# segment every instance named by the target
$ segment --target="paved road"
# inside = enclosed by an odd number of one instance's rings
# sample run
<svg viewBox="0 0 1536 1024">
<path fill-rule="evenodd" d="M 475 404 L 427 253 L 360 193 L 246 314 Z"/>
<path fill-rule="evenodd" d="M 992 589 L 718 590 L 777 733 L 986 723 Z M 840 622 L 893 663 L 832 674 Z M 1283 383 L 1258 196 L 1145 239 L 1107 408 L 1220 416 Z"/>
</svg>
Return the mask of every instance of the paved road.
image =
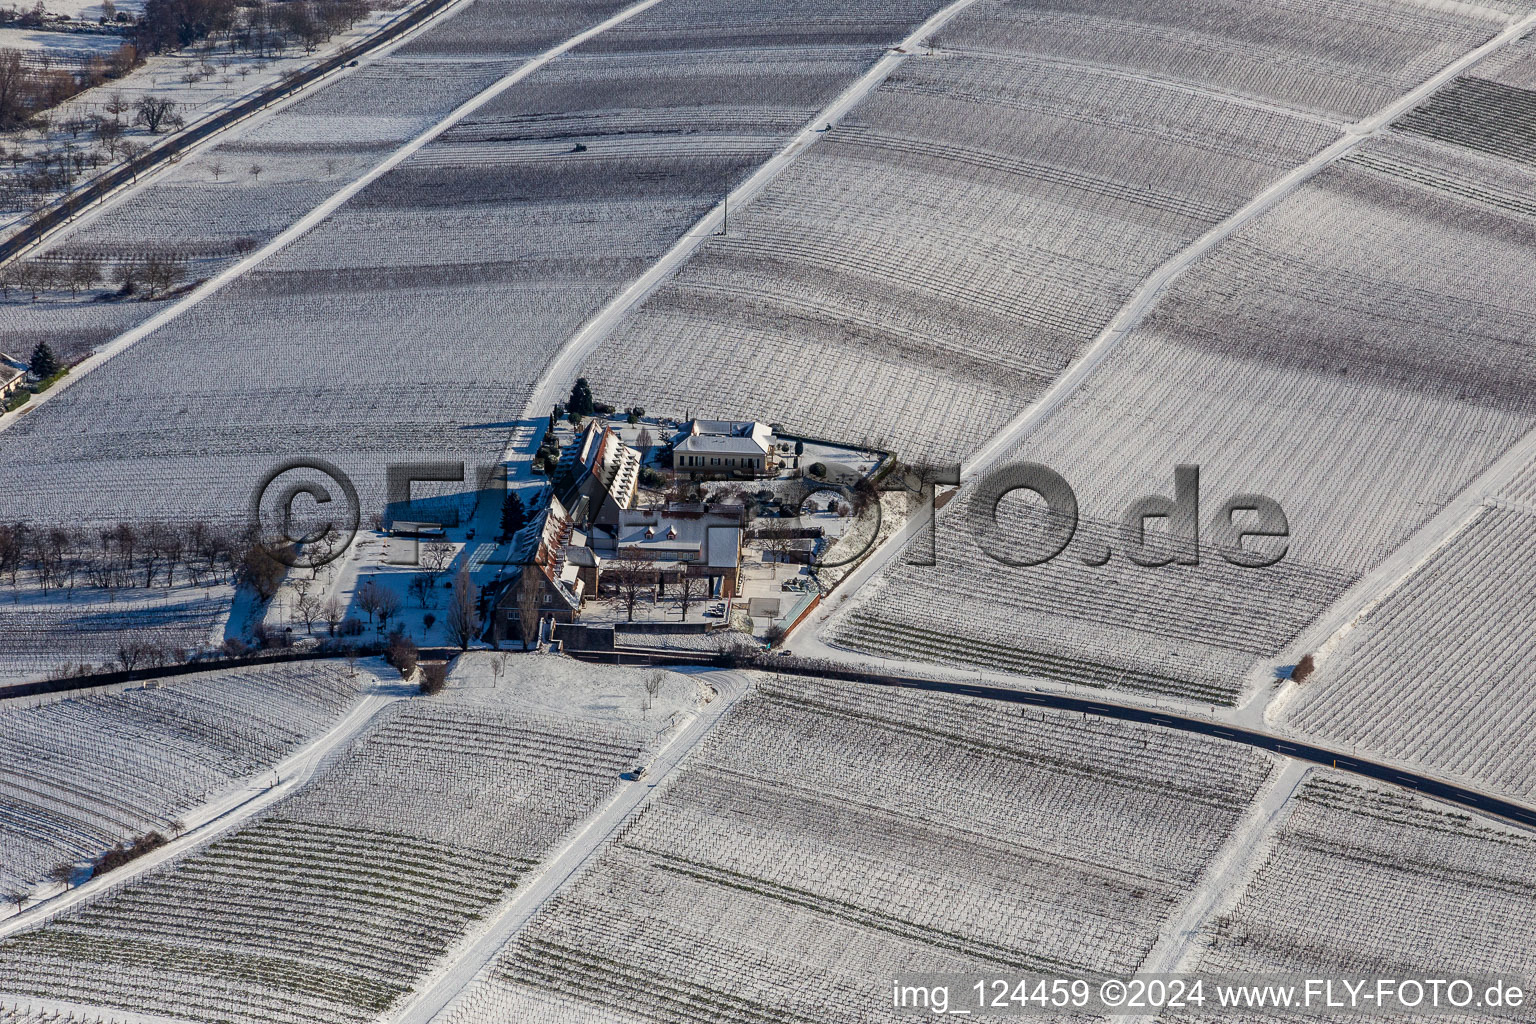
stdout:
<svg viewBox="0 0 1536 1024">
<path fill-rule="evenodd" d="M 468 947 L 452 954 L 446 964 L 422 984 L 393 1017 L 394 1024 L 426 1024 L 447 1007 L 496 956 L 507 943 L 624 825 L 648 803 L 652 794 L 690 752 L 696 748 L 733 705 L 750 690 L 750 681 L 736 672 L 712 671 L 700 674 L 721 694 L 656 753 L 649 765 L 644 782 L 624 782 L 606 805 L 593 814 L 562 850 L 546 861 L 537 874 L 520 882 L 517 894 L 496 913 L 487 929 L 474 939 Z"/>
<path fill-rule="evenodd" d="M 1157 725 L 1179 731 L 1199 734 L 1246 745 L 1397 786 L 1536 829 L 1536 809 L 1440 780 L 1350 754 L 1217 721 L 1186 717 L 1171 711 L 1144 708 L 1061 694 L 969 683 L 894 676 L 867 676 L 856 680 L 869 685 L 889 686 L 955 694 L 1003 702 L 1077 712 L 1103 718 Z M 808 675 L 831 674 L 808 671 Z"/>
</svg>

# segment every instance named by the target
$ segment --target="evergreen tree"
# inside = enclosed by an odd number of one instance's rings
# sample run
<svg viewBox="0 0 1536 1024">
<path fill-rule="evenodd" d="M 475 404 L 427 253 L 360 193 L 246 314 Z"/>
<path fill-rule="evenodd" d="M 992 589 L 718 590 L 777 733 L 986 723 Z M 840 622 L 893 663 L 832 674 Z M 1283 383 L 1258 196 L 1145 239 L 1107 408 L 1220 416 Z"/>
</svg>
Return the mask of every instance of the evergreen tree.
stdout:
<svg viewBox="0 0 1536 1024">
<path fill-rule="evenodd" d="M 30 370 L 41 379 L 47 379 L 59 371 L 58 361 L 46 341 L 39 341 L 32 354 L 30 362 Z"/>
<path fill-rule="evenodd" d="M 509 539 L 521 529 L 526 523 L 527 518 L 523 504 L 516 491 L 509 491 L 505 499 L 501 517 L 501 530 L 503 539 Z"/>
<path fill-rule="evenodd" d="M 592 416 L 595 411 L 595 404 L 589 384 L 586 378 L 582 377 L 577 379 L 573 387 L 568 404 L 568 410 L 581 416 Z"/>
</svg>

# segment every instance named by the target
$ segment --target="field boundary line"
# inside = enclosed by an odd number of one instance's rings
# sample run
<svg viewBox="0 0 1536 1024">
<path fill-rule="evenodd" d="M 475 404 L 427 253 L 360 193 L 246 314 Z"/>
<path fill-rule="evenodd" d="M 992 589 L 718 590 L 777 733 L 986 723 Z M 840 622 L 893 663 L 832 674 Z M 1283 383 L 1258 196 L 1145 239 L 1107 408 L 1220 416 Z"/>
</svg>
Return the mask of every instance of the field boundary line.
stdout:
<svg viewBox="0 0 1536 1024">
<path fill-rule="evenodd" d="M 357 194 L 484 105 L 577 46 L 659 4 L 664 0 L 642 0 L 534 57 L 454 109 L 442 119 L 392 152 L 388 157 L 329 197 L 256 251 L 205 281 L 145 322 L 125 332 L 76 365 L 50 389 L 34 397 L 24 409 L 32 409 L 76 383 L 82 377 L 241 278 L 316 227 Z M 0 431 L 4 431 L 23 417 L 19 415 L 0 420 Z"/>
<path fill-rule="evenodd" d="M 624 318 L 682 266 L 724 222 L 728 207 L 748 205 L 817 141 L 882 84 L 902 63 L 915 54 L 908 52 L 978 0 L 957 0 L 934 14 L 901 41 L 887 50 L 865 73 L 812 118 L 788 143 L 685 231 L 678 240 L 641 275 L 602 308 L 559 348 L 540 374 L 521 418 L 543 418 L 560 397 L 568 378 L 573 379 L 581 363 L 608 338 Z"/>
<path fill-rule="evenodd" d="M 134 191 L 157 180 L 184 157 L 194 153 L 250 121 L 280 111 L 351 71 L 350 62 L 371 62 L 419 36 L 465 4 L 467 0 L 420 0 L 405 7 L 364 37 L 243 96 L 233 97 L 225 108 L 212 111 L 166 138 L 134 161 L 106 169 L 86 181 L 77 192 L 54 200 L 38 223 L 23 225 L 0 242 L 0 266 L 5 264 L 66 230 L 84 225 Z"/>
<path fill-rule="evenodd" d="M 1309 653 L 1316 655 L 1319 667 L 1350 632 L 1376 611 L 1471 525 L 1486 507 L 1508 507 L 1497 493 L 1526 467 L 1536 461 L 1536 428 L 1524 435 L 1376 566 L 1335 600 L 1274 658 L 1260 662 L 1251 672 L 1249 679 L 1268 672 L 1272 662 L 1287 663 Z M 1261 690 L 1237 709 L 1243 719 L 1290 732 L 1276 717 L 1297 694 L 1301 685 L 1289 681 L 1264 699 Z"/>
<path fill-rule="evenodd" d="M 1289 815 L 1296 792 L 1318 767 L 1288 758 L 1270 776 L 1195 883 L 1195 887 L 1167 921 L 1136 974 L 1178 974 L 1205 925 L 1219 912 L 1237 902 L 1264 856 L 1268 854 L 1279 826 Z M 1155 1024 L 1155 1016 L 1132 1017 L 1126 1024 Z"/>
<path fill-rule="evenodd" d="M 427 1024 L 449 1008 L 494 962 L 501 951 L 539 911 L 605 849 L 617 832 L 650 804 L 660 786 L 724 719 L 733 706 L 753 689 L 749 680 L 735 671 L 715 669 L 698 675 L 727 684 L 716 687 L 718 696 L 690 722 L 681 728 L 652 755 L 644 787 L 624 779 L 611 797 L 584 820 L 559 851 L 545 857 L 536 870 L 520 880 L 513 896 L 492 911 L 486 925 L 473 937 L 466 936 L 441 958 L 431 973 L 417 982 L 407 1000 L 384 1019 L 394 1024 Z"/>
<path fill-rule="evenodd" d="M 358 737 L 385 708 L 414 694 L 414 685 L 379 681 L 370 690 L 360 693 L 358 702 L 325 733 L 257 775 L 239 781 L 221 796 L 186 812 L 188 828 L 177 838 L 113 871 L 92 878 L 78 886 L 42 899 L 30 907 L 0 920 L 0 939 L 49 922 L 79 904 L 127 883 L 246 823 L 250 818 L 306 785 L 329 755 Z M 280 780 L 273 786 L 253 792 L 253 784 L 271 773 Z"/>
<path fill-rule="evenodd" d="M 1101 333 L 1038 400 L 1013 419 L 962 464 L 962 483 L 970 482 L 1034 430 L 1070 397 L 1140 323 L 1160 295 L 1182 272 L 1249 223 L 1264 214 L 1329 165 L 1349 153 L 1469 69 L 1514 42 L 1536 26 L 1536 13 L 1509 24 L 1505 29 L 1451 63 L 1379 111 L 1348 126 L 1346 134 L 1276 180 L 1237 211 L 1191 243 L 1147 277 Z"/>
</svg>

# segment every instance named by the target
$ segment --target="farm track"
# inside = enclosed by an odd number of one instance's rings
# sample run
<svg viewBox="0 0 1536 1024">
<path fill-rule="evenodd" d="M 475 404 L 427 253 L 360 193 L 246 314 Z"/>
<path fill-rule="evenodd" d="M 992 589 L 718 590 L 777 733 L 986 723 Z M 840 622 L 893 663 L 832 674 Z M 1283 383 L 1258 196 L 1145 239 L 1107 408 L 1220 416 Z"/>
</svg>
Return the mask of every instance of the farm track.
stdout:
<svg viewBox="0 0 1536 1024">
<path fill-rule="evenodd" d="M 1402 587 L 1476 516 L 1487 495 L 1494 494 L 1518 479 L 1520 472 L 1536 458 L 1536 431 L 1529 433 L 1495 462 L 1376 568 L 1346 592 L 1279 655 L 1280 659 L 1334 649 L 1343 637 Z M 1247 722 L 1267 724 L 1274 707 L 1284 694 L 1256 694 L 1239 709 Z M 1262 673 L 1264 665 L 1254 670 Z"/>
<path fill-rule="evenodd" d="M 28 403 L 32 409 L 63 391 L 96 368 L 237 281 L 316 227 L 360 192 L 499 95 L 574 48 L 657 5 L 663 0 L 641 0 L 603 21 L 538 54 L 461 105 L 347 185 L 254 252 L 199 285 L 148 320 L 112 340 L 76 366 L 54 386 Z M 19 416 L 0 420 L 0 432 L 19 420 Z"/>
<path fill-rule="evenodd" d="M 345 68 L 353 61 L 400 41 L 458 4 L 461 0 L 426 0 L 366 38 L 260 92 L 170 138 L 128 164 L 98 176 L 78 192 L 65 198 L 53 209 L 0 244 L 0 266 L 72 224 L 90 205 L 138 187 L 141 172 L 147 184 L 155 171 L 256 114 L 263 112 L 275 104 L 295 98 L 331 73 Z"/>
<path fill-rule="evenodd" d="M 674 736 L 650 761 L 646 784 L 623 787 L 587 821 L 565 847 L 544 861 L 542 868 L 517 889 L 514 896 L 491 914 L 488 926 L 465 945 L 453 951 L 436 973 L 417 987 L 413 996 L 390 1018 L 396 1024 L 428 1024 L 491 963 L 510 939 L 602 850 L 622 826 L 648 805 L 655 790 L 708 735 L 734 704 L 751 689 L 746 681 L 733 673 L 713 672 L 708 674 L 720 693 L 715 702 Z"/>
<path fill-rule="evenodd" d="M 385 708 L 415 691 L 413 687 L 402 684 L 387 688 L 381 687 L 361 699 L 353 710 L 326 733 L 277 764 L 271 769 L 281 781 L 276 786 L 254 793 L 249 789 L 237 789 L 185 816 L 187 831 L 166 845 L 106 875 L 95 878 L 0 921 L 0 939 L 44 923 L 86 901 L 109 892 L 219 836 L 227 834 L 288 795 L 304 787 L 331 753 L 344 748 L 364 731 Z"/>
<path fill-rule="evenodd" d="M 539 415 L 561 398 L 566 383 L 618 326 L 692 256 L 717 229 L 726 228 L 729 208 L 733 204 L 740 208 L 758 196 L 817 141 L 882 84 L 910 56 L 912 51 L 977 0 L 956 0 L 923 23 L 805 126 L 790 142 L 692 226 L 680 239 L 640 277 L 615 297 L 562 346 L 557 355 L 546 365 L 524 410 L 524 418 Z"/>
</svg>

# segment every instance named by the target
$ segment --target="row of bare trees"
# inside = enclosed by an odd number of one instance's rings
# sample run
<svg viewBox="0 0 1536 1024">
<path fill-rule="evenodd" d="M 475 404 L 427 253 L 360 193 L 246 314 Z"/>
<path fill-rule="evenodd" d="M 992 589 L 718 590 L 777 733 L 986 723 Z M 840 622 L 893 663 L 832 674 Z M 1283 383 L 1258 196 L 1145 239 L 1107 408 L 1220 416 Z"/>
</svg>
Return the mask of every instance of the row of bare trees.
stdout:
<svg viewBox="0 0 1536 1024">
<path fill-rule="evenodd" d="M 71 596 L 78 587 L 110 592 L 136 588 L 173 587 L 179 583 L 198 587 L 245 581 L 269 597 L 287 566 L 272 552 L 251 540 L 246 531 L 196 522 L 125 522 L 99 528 L 45 527 L 16 522 L 0 524 L 0 578 L 9 584 L 17 601 L 24 586 L 34 586 L 43 592 L 62 591 Z"/>
<path fill-rule="evenodd" d="M 627 558 L 611 561 L 602 570 L 602 580 L 614 589 L 626 610 L 628 621 L 634 621 L 636 607 L 643 596 L 654 594 L 656 588 L 664 583 L 664 576 L 655 563 L 644 559 Z M 685 622 L 691 608 L 706 599 L 708 591 L 708 579 L 684 573 L 665 582 L 670 584 Z"/>
<path fill-rule="evenodd" d="M 107 271 L 100 260 L 90 255 L 79 255 L 65 260 L 37 259 L 18 262 L 0 267 L 0 297 L 9 298 L 12 291 L 27 295 L 34 301 L 45 291 L 68 289 L 72 296 L 95 287 L 102 282 L 110 282 L 123 295 L 139 293 L 149 299 L 157 298 L 175 289 L 186 277 L 187 265 L 185 259 L 171 255 L 152 254 L 142 259 L 123 260 Z"/>
</svg>

